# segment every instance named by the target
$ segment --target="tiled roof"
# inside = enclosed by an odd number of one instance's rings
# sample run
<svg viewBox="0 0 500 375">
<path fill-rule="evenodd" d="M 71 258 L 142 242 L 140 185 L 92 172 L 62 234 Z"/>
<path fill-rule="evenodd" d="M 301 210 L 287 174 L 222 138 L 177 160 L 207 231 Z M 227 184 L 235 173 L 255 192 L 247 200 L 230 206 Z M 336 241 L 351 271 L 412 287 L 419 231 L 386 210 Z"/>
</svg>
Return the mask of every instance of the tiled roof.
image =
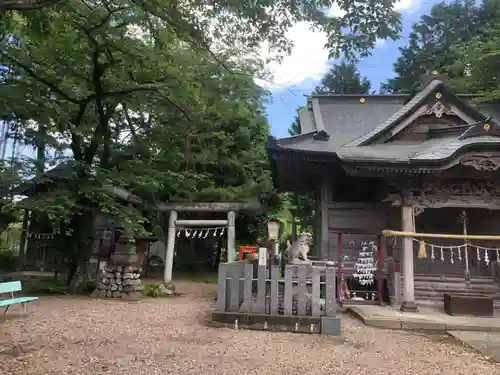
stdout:
<svg viewBox="0 0 500 375">
<path fill-rule="evenodd" d="M 431 139 L 422 143 L 400 143 L 380 144 L 358 147 L 343 147 L 336 153 L 340 159 L 345 161 L 360 162 L 376 161 L 386 163 L 413 163 L 418 162 L 423 163 L 435 161 L 445 161 L 451 157 L 462 148 L 475 144 L 496 145 L 500 145 L 500 138 L 496 137 L 478 137 L 459 140 L 455 136 L 447 137 Z"/>
<path fill-rule="evenodd" d="M 309 105 L 301 111 L 301 120 L 307 121 L 304 127 L 308 132 L 298 136 L 276 140 L 275 144 L 277 148 L 299 151 L 327 153 L 336 153 L 340 159 L 355 161 L 372 161 L 392 163 L 401 163 L 442 161 L 454 155 L 459 149 L 474 144 L 500 144 L 500 138 L 480 136 L 460 140 L 456 135 L 432 139 L 422 142 L 407 143 L 393 142 L 374 144 L 369 143 L 405 117 L 417 110 L 428 97 L 438 91 L 454 102 L 463 111 L 478 121 L 491 117 L 493 122 L 500 123 L 500 106 L 482 103 L 473 108 L 468 102 L 474 97 L 467 95 L 456 95 L 441 81 L 434 79 L 420 92 L 410 99 L 408 95 L 325 95 L 315 96 L 309 99 Z M 320 130 L 330 136 L 317 137 Z"/>
</svg>

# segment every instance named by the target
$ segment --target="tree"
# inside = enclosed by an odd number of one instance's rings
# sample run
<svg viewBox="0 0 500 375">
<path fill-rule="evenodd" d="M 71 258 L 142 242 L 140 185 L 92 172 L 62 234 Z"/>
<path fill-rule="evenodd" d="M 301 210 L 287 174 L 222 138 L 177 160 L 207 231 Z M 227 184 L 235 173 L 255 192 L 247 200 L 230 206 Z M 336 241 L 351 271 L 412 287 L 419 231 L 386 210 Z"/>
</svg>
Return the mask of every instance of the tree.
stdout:
<svg viewBox="0 0 500 375">
<path fill-rule="evenodd" d="M 67 255 L 71 274 L 89 258 L 88 243 L 96 210 L 111 214 L 121 219 L 132 232 L 144 231 L 143 221 L 158 219 L 151 207 L 156 201 L 172 199 L 257 199 L 265 203 L 272 202 L 274 196 L 265 150 L 268 127 L 264 112 L 265 94 L 253 82 L 253 77 L 264 75 L 261 62 L 253 58 L 265 40 L 278 59 L 292 47 L 285 33 L 294 21 L 311 21 L 314 26 L 326 31 L 329 37 L 328 46 L 333 54 L 367 54 L 378 38 L 395 37 L 400 27 L 399 17 L 392 9 L 392 0 L 370 11 L 362 4 L 369 0 L 341 3 L 347 15 L 331 19 L 317 8 L 328 3 L 306 0 L 298 2 L 275 2 L 270 7 L 267 1 L 243 2 L 216 1 L 209 6 L 195 0 L 182 2 L 167 0 L 102 1 L 98 2 L 69 0 L 33 13 L 12 13 L 2 27 L 0 40 L 0 115 L 21 142 L 38 148 L 39 158 L 14 161 L 17 180 L 9 185 L 14 186 L 35 175 L 34 181 L 44 181 L 46 165 L 65 165 L 64 184 L 53 184 L 50 190 L 24 200 L 17 205 L 60 224 L 67 235 Z M 118 203 L 109 186 L 125 187 L 141 198 L 144 206 L 139 211 Z"/>
<path fill-rule="evenodd" d="M 395 78 L 389 79 L 387 83 L 381 85 L 381 92 L 398 93 L 411 93 L 417 90 L 422 80 L 422 76 L 434 71 L 447 75 L 451 81 L 464 75 L 464 71 L 455 67 L 451 69 L 459 57 L 458 45 L 469 41 L 476 37 L 487 38 L 486 31 L 489 23 L 495 19 L 496 10 L 500 4 L 498 0 L 487 0 L 478 6 L 474 0 L 459 0 L 449 3 L 443 2 L 432 7 L 430 14 L 422 16 L 420 21 L 413 25 L 407 46 L 400 48 L 401 55 L 394 65 Z"/>
<path fill-rule="evenodd" d="M 314 93 L 317 94 L 325 93 L 338 94 L 369 94 L 371 87 L 371 82 L 365 77 L 361 78 L 360 73 L 359 73 L 355 64 L 343 61 L 339 64 L 334 64 L 322 79 L 320 84 L 315 88 Z"/>
<path fill-rule="evenodd" d="M 300 116 L 296 115 L 293 122 L 292 123 L 289 128 L 288 131 L 289 136 L 294 136 L 302 133 L 301 132 L 299 117 Z M 298 110 L 298 111 L 303 108 L 301 106 Z"/>
<path fill-rule="evenodd" d="M 500 24 L 496 23 L 488 31 L 490 37 L 486 41 L 481 38 L 477 38 L 463 45 L 459 49 L 459 57 L 456 63 L 449 68 L 453 68 L 466 70 L 467 74 L 460 79 L 455 80 L 454 85 L 462 91 L 482 95 L 482 100 L 491 101 L 496 101 L 500 100 L 500 77 L 498 73 L 498 68 L 500 61 Z"/>
</svg>

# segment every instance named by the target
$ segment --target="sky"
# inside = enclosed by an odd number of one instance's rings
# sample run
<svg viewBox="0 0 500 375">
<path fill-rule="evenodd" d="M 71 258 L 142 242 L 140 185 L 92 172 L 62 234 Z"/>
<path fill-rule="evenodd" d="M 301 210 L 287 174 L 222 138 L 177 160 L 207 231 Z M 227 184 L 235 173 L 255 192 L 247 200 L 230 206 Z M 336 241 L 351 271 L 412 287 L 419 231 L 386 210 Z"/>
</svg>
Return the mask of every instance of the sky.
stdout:
<svg viewBox="0 0 500 375">
<path fill-rule="evenodd" d="M 293 40 L 295 46 L 290 56 L 286 57 L 280 65 L 274 65 L 269 67 L 273 74 L 274 78 L 269 88 L 271 92 L 271 99 L 267 107 L 267 113 L 272 135 L 279 138 L 288 136 L 287 131 L 295 116 L 297 108 L 305 104 L 306 100 L 305 96 L 310 94 L 328 68 L 334 61 L 328 61 L 328 51 L 324 49 L 326 38 L 323 33 L 311 31 L 306 23 L 301 23 L 294 26 L 289 32 L 288 37 Z M 385 40 L 380 41 L 370 57 L 365 58 L 357 65 L 362 76 L 366 77 L 371 81 L 373 89 L 378 90 L 381 82 L 385 81 L 393 76 L 393 64 L 399 56 L 398 48 L 405 45 L 413 23 L 419 20 L 422 15 L 428 13 L 433 5 L 441 0 L 400 0 L 395 7 L 402 13 L 403 25 L 402 38 L 397 41 Z"/>
</svg>

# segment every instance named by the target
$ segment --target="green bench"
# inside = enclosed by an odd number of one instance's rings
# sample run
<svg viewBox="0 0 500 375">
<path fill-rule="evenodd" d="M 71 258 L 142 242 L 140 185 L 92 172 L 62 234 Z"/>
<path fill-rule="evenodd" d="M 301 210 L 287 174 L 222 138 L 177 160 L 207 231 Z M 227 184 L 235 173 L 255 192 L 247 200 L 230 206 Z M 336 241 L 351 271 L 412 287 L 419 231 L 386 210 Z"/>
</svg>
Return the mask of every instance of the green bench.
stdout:
<svg viewBox="0 0 500 375">
<path fill-rule="evenodd" d="M 21 281 L 14 281 L 12 282 L 8 282 L 0 283 L 0 294 L 10 293 L 11 298 L 5 299 L 0 299 L 0 307 L 5 307 L 4 316 L 5 316 L 10 306 L 16 304 L 21 304 L 23 307 L 25 315 L 26 313 L 26 308 L 25 303 L 28 302 L 33 301 L 38 299 L 38 297 L 21 297 L 15 298 L 14 292 L 22 291 Z"/>
</svg>

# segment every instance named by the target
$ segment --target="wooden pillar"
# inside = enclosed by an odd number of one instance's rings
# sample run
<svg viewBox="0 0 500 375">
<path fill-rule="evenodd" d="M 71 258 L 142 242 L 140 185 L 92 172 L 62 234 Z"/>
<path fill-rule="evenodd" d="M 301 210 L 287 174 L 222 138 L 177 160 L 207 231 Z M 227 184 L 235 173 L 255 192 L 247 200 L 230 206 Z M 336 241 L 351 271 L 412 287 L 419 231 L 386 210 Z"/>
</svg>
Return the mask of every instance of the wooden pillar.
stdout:
<svg viewBox="0 0 500 375">
<path fill-rule="evenodd" d="M 227 262 L 233 262 L 236 260 L 235 237 L 235 211 L 228 211 L 227 218 L 228 223 L 227 224 Z"/>
<path fill-rule="evenodd" d="M 171 209 L 169 216 L 167 236 L 167 242 L 165 259 L 164 280 L 164 284 L 166 285 L 172 281 L 173 261 L 174 257 L 175 239 L 176 225 L 175 225 L 177 218 L 177 211 Z"/>
<path fill-rule="evenodd" d="M 331 199 L 331 185 L 330 180 L 328 176 L 324 176 L 321 180 L 319 190 L 319 202 L 318 206 L 319 210 L 319 234 L 318 238 L 320 242 L 320 251 L 318 255 L 320 255 L 321 259 L 328 260 L 329 258 L 329 240 L 328 219 L 329 221 L 328 212 L 328 203 Z"/>
<path fill-rule="evenodd" d="M 414 312 L 419 311 L 415 302 L 414 283 L 414 267 L 413 244 L 412 238 L 408 237 L 403 237 L 402 244 L 403 288 L 403 301 L 400 310 L 403 312 Z M 406 232 L 413 232 L 413 207 L 406 205 L 402 205 L 401 212 L 402 226 L 402 230 Z"/>
</svg>

